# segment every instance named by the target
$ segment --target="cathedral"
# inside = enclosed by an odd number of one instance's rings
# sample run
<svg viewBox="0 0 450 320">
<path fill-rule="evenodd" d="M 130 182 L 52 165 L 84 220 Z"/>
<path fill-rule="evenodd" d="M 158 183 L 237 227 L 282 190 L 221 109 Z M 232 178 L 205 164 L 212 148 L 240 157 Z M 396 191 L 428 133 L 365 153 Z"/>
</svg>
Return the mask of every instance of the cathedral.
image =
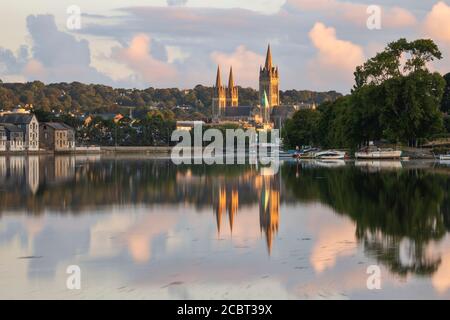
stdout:
<svg viewBox="0 0 450 320">
<path fill-rule="evenodd" d="M 272 63 L 272 57 L 270 45 L 268 47 L 265 64 L 264 68 L 260 66 L 259 85 L 259 97 L 262 106 L 267 98 L 267 100 L 270 108 L 280 105 L 279 90 L 279 74 L 278 67 L 274 67 Z"/>
<path fill-rule="evenodd" d="M 214 93 L 213 92 L 212 106 L 213 122 L 234 121 L 239 121 L 261 123 L 266 124 L 270 122 L 270 115 L 274 107 L 280 106 L 279 85 L 279 74 L 278 67 L 273 66 L 271 49 L 269 44 L 267 51 L 265 65 L 260 67 L 259 80 L 259 96 L 260 106 L 243 106 L 239 105 L 238 88 L 234 83 L 233 70 L 230 66 L 228 86 L 222 85 L 221 71 L 220 66 L 218 66 L 215 86 L 213 87 Z"/>
</svg>

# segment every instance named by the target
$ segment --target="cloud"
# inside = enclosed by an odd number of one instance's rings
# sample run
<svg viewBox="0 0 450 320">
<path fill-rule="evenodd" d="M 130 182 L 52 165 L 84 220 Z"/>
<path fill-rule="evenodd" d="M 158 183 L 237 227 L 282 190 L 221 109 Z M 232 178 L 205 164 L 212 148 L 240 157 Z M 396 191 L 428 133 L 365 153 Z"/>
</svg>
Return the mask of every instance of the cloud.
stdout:
<svg viewBox="0 0 450 320">
<path fill-rule="evenodd" d="M 53 15 L 31 15 L 27 17 L 27 27 L 31 36 L 32 44 L 32 59 L 28 62 L 24 71 L 25 75 L 30 79 L 38 79 L 48 82 L 79 81 L 89 83 L 100 83 L 111 84 L 112 80 L 91 66 L 89 42 L 85 40 L 78 40 L 72 35 L 58 30 Z"/>
<path fill-rule="evenodd" d="M 23 72 L 30 78 L 38 79 L 42 79 L 46 77 L 47 75 L 45 68 L 42 64 L 42 63 L 35 59 L 30 59 L 25 66 Z"/>
<path fill-rule="evenodd" d="M 20 73 L 25 65 L 26 65 L 29 53 L 28 52 L 28 48 L 25 46 L 21 46 L 16 55 L 9 49 L 0 48 L 0 74 L 5 75 L 14 75 Z"/>
<path fill-rule="evenodd" d="M 182 6 L 187 4 L 188 0 L 167 0 L 167 5 L 170 6 Z"/>
<path fill-rule="evenodd" d="M 350 81 L 353 73 L 357 65 L 364 63 L 364 53 L 361 47 L 351 42 L 338 39 L 336 35 L 336 29 L 329 27 L 327 27 L 322 23 L 317 22 L 310 32 L 309 36 L 314 46 L 318 50 L 316 56 L 310 63 L 312 75 L 317 75 L 316 80 L 322 82 L 323 80 L 336 82 L 340 80 Z"/>
<path fill-rule="evenodd" d="M 154 58 L 151 52 L 151 41 L 150 37 L 144 34 L 139 34 L 134 36 L 129 46 L 124 48 L 115 48 L 113 51 L 112 58 L 124 64 L 136 73 L 142 81 L 154 86 L 158 86 L 165 85 L 175 80 L 177 76 L 177 72 L 174 66 L 170 64 Z"/>
<path fill-rule="evenodd" d="M 424 22 L 424 30 L 427 34 L 433 38 L 450 44 L 450 7 L 445 3 L 441 1 L 434 5 L 431 11 L 427 15 Z"/>
<path fill-rule="evenodd" d="M 235 84 L 242 86 L 246 86 L 257 87 L 259 65 L 264 64 L 265 57 L 247 49 L 244 45 L 239 45 L 235 51 L 230 54 L 216 51 L 211 54 L 211 58 L 214 63 L 221 66 L 223 70 L 228 70 L 232 65 Z M 222 81 L 228 80 L 228 77 Z"/>
<path fill-rule="evenodd" d="M 336 0 L 288 0 L 288 5 L 299 9 L 302 11 L 316 11 L 329 18 L 336 18 L 364 28 L 366 28 L 367 19 L 369 18 L 369 14 L 367 12 L 369 5 L 360 3 L 344 2 Z M 417 19 L 411 12 L 406 9 L 398 7 L 394 7 L 380 6 L 381 10 L 381 15 L 382 27 L 391 28 L 411 27 L 417 23 Z"/>
</svg>

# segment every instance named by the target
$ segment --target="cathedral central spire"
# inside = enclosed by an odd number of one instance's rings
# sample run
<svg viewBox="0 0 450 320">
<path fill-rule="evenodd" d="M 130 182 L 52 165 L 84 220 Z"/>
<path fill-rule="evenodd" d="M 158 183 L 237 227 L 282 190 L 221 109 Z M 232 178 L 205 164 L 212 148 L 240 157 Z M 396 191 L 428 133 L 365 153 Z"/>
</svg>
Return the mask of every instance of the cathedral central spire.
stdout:
<svg viewBox="0 0 450 320">
<path fill-rule="evenodd" d="M 270 71 L 272 68 L 272 56 L 271 52 L 270 43 L 268 46 L 266 58 L 265 65 L 265 69 L 266 67 L 267 71 Z"/>
<path fill-rule="evenodd" d="M 280 105 L 279 86 L 279 74 L 278 67 L 274 67 L 272 59 L 271 47 L 269 43 L 268 47 L 265 64 L 264 68 L 260 67 L 259 88 L 259 92 L 260 102 L 268 100 L 268 105 L 270 108 Z"/>
</svg>

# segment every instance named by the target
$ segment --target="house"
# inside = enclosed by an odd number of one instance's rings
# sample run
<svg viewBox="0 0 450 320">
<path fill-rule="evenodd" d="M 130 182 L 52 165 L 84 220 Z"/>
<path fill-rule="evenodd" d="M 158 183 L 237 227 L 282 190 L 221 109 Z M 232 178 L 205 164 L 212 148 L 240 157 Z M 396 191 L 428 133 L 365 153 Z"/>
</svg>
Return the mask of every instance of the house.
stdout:
<svg viewBox="0 0 450 320">
<path fill-rule="evenodd" d="M 6 151 L 7 143 L 6 129 L 5 126 L 0 124 L 0 152 L 2 152 Z"/>
<path fill-rule="evenodd" d="M 176 124 L 176 130 L 179 130 L 190 131 L 196 127 L 197 126 L 201 126 L 205 125 L 205 122 L 201 121 L 177 121 Z"/>
<path fill-rule="evenodd" d="M 15 125 L 22 130 L 23 134 L 23 147 L 25 151 L 39 151 L 39 124 L 37 119 L 35 115 L 23 109 L 17 109 L 12 112 L 5 112 L 0 115 L 0 123 L 9 124 Z"/>
<path fill-rule="evenodd" d="M 3 127 L 3 129 L 6 136 L 6 147 L 4 151 L 19 152 L 23 151 L 25 150 L 24 141 L 24 134 L 22 129 L 15 125 L 8 123 L 0 123 L 0 133 Z"/>
<path fill-rule="evenodd" d="M 276 129 L 282 129 L 287 119 L 292 118 L 292 117 L 296 111 L 296 110 L 295 106 L 291 106 L 288 105 L 284 106 L 280 106 L 276 108 L 273 108 L 271 114 L 271 118 L 273 122 Z"/>
<path fill-rule="evenodd" d="M 41 123 L 39 127 L 39 135 L 40 147 L 44 149 L 53 151 L 58 152 L 64 152 L 71 151 L 75 150 L 75 132 L 73 128 L 64 123 L 52 122 L 48 122 L 46 123 Z"/>
</svg>

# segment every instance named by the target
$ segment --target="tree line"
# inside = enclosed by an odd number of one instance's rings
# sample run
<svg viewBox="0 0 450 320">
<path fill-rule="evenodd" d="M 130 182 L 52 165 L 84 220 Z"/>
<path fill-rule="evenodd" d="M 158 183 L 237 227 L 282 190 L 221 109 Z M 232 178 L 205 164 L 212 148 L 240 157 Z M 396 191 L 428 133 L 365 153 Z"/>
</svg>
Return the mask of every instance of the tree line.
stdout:
<svg viewBox="0 0 450 320">
<path fill-rule="evenodd" d="M 77 82 L 67 83 L 45 84 L 39 81 L 24 83 L 3 83 L 0 79 L 0 110 L 9 110 L 18 105 L 32 104 L 37 109 L 47 112 L 96 113 L 121 112 L 126 108 L 132 107 L 136 109 L 148 110 L 149 108 L 168 109 L 174 110 L 177 119 L 197 119 L 210 117 L 213 88 L 199 85 L 192 89 L 167 88 L 163 89 L 149 88 L 143 90 L 116 88 L 98 84 L 85 84 Z M 336 99 L 342 95 L 334 91 L 324 92 L 289 90 L 280 92 L 282 103 L 289 104 L 314 103 L 318 104 Z M 259 92 L 252 88 L 240 88 L 239 93 L 240 105 L 259 105 Z"/>
<path fill-rule="evenodd" d="M 317 111 L 300 110 L 286 124 L 282 134 L 287 145 L 291 147 L 306 145 L 319 145 L 325 147 L 354 148 L 366 144 L 370 141 L 383 141 L 416 146 L 426 139 L 450 133 L 450 125 L 448 114 L 450 107 L 450 74 L 443 76 L 437 72 L 431 72 L 426 65 L 432 61 L 442 59 L 442 54 L 433 40 L 421 39 L 409 42 L 404 38 L 387 45 L 386 49 L 355 69 L 355 84 L 350 94 L 331 102 L 326 102 L 320 105 Z"/>
</svg>

